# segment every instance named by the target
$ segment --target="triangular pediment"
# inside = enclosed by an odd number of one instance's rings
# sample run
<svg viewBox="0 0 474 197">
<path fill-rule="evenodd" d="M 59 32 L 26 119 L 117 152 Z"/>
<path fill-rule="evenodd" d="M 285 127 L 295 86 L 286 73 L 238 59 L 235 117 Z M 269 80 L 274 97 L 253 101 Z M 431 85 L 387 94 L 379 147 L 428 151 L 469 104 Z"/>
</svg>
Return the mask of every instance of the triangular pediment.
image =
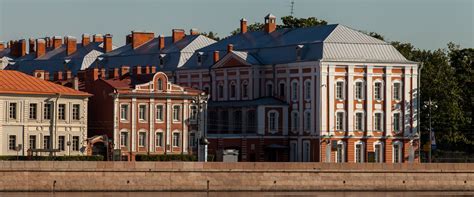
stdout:
<svg viewBox="0 0 474 197">
<path fill-rule="evenodd" d="M 211 67 L 214 68 L 219 68 L 236 67 L 248 67 L 252 65 L 244 59 L 234 53 L 230 52 L 232 53 L 227 53 L 224 57 Z"/>
</svg>

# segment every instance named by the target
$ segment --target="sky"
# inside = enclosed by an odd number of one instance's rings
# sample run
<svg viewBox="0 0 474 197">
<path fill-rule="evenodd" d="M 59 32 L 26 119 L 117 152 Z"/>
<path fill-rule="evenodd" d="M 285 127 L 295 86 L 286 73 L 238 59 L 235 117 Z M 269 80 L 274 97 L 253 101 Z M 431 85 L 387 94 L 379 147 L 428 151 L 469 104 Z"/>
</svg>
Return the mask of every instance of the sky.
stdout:
<svg viewBox="0 0 474 197">
<path fill-rule="evenodd" d="M 263 22 L 263 17 L 270 12 L 278 17 L 290 15 L 290 0 L 0 0 L 0 40 L 7 41 L 12 39 L 35 38 L 57 35 L 61 36 L 70 35 L 80 38 L 83 33 L 109 33 L 113 35 L 114 45 L 122 45 L 125 41 L 125 36 L 133 30 L 151 31 L 158 35 L 170 35 L 173 28 L 180 28 L 188 31 L 192 28 L 197 28 L 202 32 L 214 31 L 221 37 L 228 36 L 231 31 L 239 27 L 239 20 L 243 17 L 247 19 L 249 24 L 255 22 Z M 325 20 L 332 24 L 342 24 L 352 28 L 369 32 L 377 32 L 390 41 L 410 42 L 416 47 L 422 49 L 431 49 L 446 48 L 448 42 L 453 42 L 464 47 L 474 48 L 474 0 L 294 0 L 294 17 L 314 17 Z"/>
</svg>

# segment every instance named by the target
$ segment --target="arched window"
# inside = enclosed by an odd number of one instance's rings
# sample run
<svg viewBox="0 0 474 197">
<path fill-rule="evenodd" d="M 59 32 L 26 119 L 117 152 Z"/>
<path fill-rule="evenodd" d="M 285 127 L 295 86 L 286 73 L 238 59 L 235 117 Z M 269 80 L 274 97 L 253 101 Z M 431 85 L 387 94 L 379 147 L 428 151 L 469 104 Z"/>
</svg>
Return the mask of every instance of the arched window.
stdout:
<svg viewBox="0 0 474 197">
<path fill-rule="evenodd" d="M 311 82 L 310 80 L 306 80 L 305 83 L 304 91 L 305 89 L 304 94 L 305 100 L 311 100 Z"/>
<path fill-rule="evenodd" d="M 230 98 L 235 98 L 236 96 L 236 85 L 234 81 L 233 80 L 230 84 L 230 88 L 229 86 L 230 92 Z"/>
<path fill-rule="evenodd" d="M 378 141 L 374 143 L 374 152 L 375 162 L 377 163 L 381 163 L 383 162 L 384 154 L 383 147 L 383 143 L 379 141 Z"/>
<path fill-rule="evenodd" d="M 355 84 L 355 99 L 358 100 L 363 100 L 364 98 L 364 91 L 365 93 L 364 86 L 364 82 L 362 81 L 356 81 Z"/>
<path fill-rule="evenodd" d="M 297 82 L 296 80 L 292 82 L 291 87 L 291 95 L 292 95 L 291 97 L 292 101 L 297 101 L 298 99 L 298 80 Z"/>
<path fill-rule="evenodd" d="M 242 98 L 247 98 L 248 96 L 248 83 L 247 81 L 243 81 L 242 84 L 242 89 L 241 93 L 242 91 L 241 95 L 242 93 Z"/>
<path fill-rule="evenodd" d="M 285 84 L 282 80 L 279 84 L 279 97 L 285 97 L 286 87 L 285 88 Z"/>
<path fill-rule="evenodd" d="M 395 163 L 402 163 L 403 161 L 402 157 L 403 155 L 402 149 L 403 147 L 403 143 L 399 141 L 395 141 L 397 142 L 393 142 L 392 158 L 393 158 L 392 162 Z"/>
<path fill-rule="evenodd" d="M 163 83 L 161 78 L 160 77 L 157 81 L 157 86 L 158 90 L 163 90 Z"/>
<path fill-rule="evenodd" d="M 355 162 L 358 163 L 363 163 L 365 159 L 364 157 L 365 153 L 365 146 L 364 142 L 360 141 L 359 141 L 355 143 Z"/>
<path fill-rule="evenodd" d="M 298 111 L 293 111 L 291 114 L 291 127 L 293 132 L 297 132 L 299 128 L 299 115 Z"/>
<path fill-rule="evenodd" d="M 304 129 L 306 132 L 310 132 L 311 131 L 311 127 L 312 121 L 311 112 L 310 110 L 306 110 L 304 113 Z"/>
<path fill-rule="evenodd" d="M 162 130 L 158 130 L 155 134 L 155 146 L 158 147 L 162 147 L 163 145 L 163 132 Z"/>
<path fill-rule="evenodd" d="M 374 99 L 378 101 L 382 100 L 383 98 L 383 85 L 381 81 L 376 81 L 374 84 Z"/>
<path fill-rule="evenodd" d="M 344 81 L 337 81 L 336 84 L 336 99 L 340 100 L 344 100 L 345 90 L 345 85 Z"/>
<path fill-rule="evenodd" d="M 335 126 L 336 131 L 345 131 L 345 113 L 342 111 L 338 111 L 336 114 L 336 128 Z"/>
<path fill-rule="evenodd" d="M 392 123 L 393 127 L 392 125 L 393 132 L 398 133 L 401 131 L 401 117 L 400 112 L 395 112 L 394 114 L 393 112 Z"/>
<path fill-rule="evenodd" d="M 344 163 L 345 161 L 345 142 L 341 141 L 338 141 L 336 147 L 336 163 Z"/>
<path fill-rule="evenodd" d="M 273 83 L 270 81 L 268 81 L 266 85 L 266 95 L 264 96 L 273 96 Z"/>
<path fill-rule="evenodd" d="M 270 110 L 267 115 L 268 125 L 268 131 L 271 133 L 276 133 L 278 132 L 278 128 L 279 122 L 278 123 L 279 117 L 279 113 L 275 110 Z"/>
<path fill-rule="evenodd" d="M 393 85 L 393 99 L 397 101 L 401 100 L 401 94 L 402 96 L 401 91 L 402 93 L 401 88 L 401 83 L 397 81 L 398 82 L 394 82 Z"/>
<path fill-rule="evenodd" d="M 355 113 L 355 131 L 364 131 L 364 113 L 360 111 L 359 111 Z"/>
<path fill-rule="evenodd" d="M 218 88 L 218 96 L 220 99 L 224 98 L 224 85 L 221 83 L 219 83 Z"/>
</svg>

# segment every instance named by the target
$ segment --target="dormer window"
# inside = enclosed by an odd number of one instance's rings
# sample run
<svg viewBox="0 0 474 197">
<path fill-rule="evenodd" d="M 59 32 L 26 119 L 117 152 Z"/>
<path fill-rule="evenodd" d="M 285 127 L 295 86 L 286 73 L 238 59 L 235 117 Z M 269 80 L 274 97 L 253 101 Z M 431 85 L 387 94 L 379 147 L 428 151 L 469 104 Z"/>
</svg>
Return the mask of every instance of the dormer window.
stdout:
<svg viewBox="0 0 474 197">
<path fill-rule="evenodd" d="M 160 54 L 159 63 L 160 68 L 163 68 L 164 64 L 164 62 L 165 54 Z"/>
<path fill-rule="evenodd" d="M 197 61 L 198 65 L 201 65 L 202 64 L 202 60 L 203 52 L 199 52 L 197 55 Z"/>
<path fill-rule="evenodd" d="M 302 52 L 302 48 L 305 46 L 303 45 L 297 45 L 296 50 L 296 60 L 299 61 L 301 60 Z"/>
<path fill-rule="evenodd" d="M 163 90 L 162 84 L 163 86 L 162 79 L 158 79 L 157 84 L 157 89 L 159 90 Z"/>
</svg>

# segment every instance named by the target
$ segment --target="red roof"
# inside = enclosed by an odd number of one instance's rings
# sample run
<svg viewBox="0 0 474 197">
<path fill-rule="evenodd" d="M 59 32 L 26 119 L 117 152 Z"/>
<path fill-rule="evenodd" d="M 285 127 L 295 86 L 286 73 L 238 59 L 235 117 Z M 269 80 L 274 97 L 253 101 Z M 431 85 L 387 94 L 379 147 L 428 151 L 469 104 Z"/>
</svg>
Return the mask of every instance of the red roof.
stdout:
<svg viewBox="0 0 474 197">
<path fill-rule="evenodd" d="M 0 94 L 24 94 L 47 95 L 52 95 L 57 94 L 73 96 L 91 96 L 90 94 L 83 92 L 70 88 L 63 86 L 28 75 L 21 72 L 10 70 L 0 70 Z"/>
</svg>

